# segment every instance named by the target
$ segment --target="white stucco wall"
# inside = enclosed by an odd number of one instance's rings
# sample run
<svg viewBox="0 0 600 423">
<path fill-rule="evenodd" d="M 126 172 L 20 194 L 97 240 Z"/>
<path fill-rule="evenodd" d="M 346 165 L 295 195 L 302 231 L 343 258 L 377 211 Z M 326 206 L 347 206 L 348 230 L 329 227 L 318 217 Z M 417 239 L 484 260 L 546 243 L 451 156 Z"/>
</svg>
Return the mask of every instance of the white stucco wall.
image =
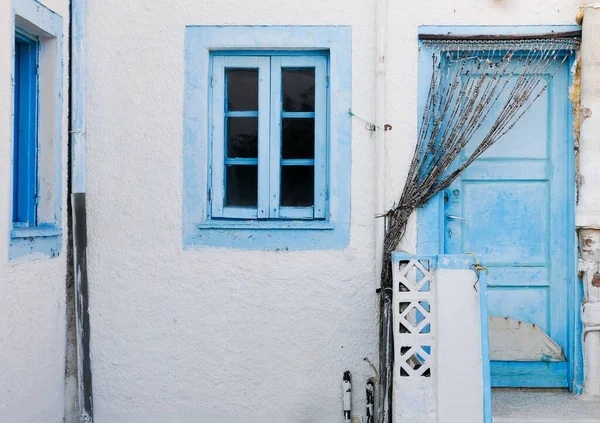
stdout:
<svg viewBox="0 0 600 423">
<path fill-rule="evenodd" d="M 47 423 L 62 422 L 64 414 L 65 330 L 66 223 L 66 198 L 63 194 L 62 220 L 64 233 L 62 251 L 58 257 L 50 259 L 31 260 L 27 258 L 9 262 L 9 243 L 12 214 L 12 190 L 13 86 L 12 77 L 13 55 L 12 48 L 14 36 L 12 24 L 12 1 L 1 1 L 0 6 L 0 102 L 0 311 L 0 421 L 10 423 L 32 422 Z M 67 106 L 68 90 L 67 86 L 68 42 L 68 0 L 43 0 L 43 4 L 63 17 L 64 29 L 63 52 L 64 58 L 62 143 L 63 192 L 66 193 L 67 143 Z"/>
<path fill-rule="evenodd" d="M 183 251 L 181 238 L 184 71 L 184 29 L 188 25 L 351 25 L 353 44 L 353 112 L 366 119 L 374 119 L 375 51 L 375 1 L 265 0 L 258 3 L 239 0 L 213 1 L 169 0 L 88 0 L 87 25 L 87 193 L 89 240 L 88 257 L 95 422 L 169 422 L 176 421 L 265 422 L 341 422 L 341 382 L 343 370 L 351 370 L 354 377 L 354 413 L 364 415 L 364 383 L 373 373 L 362 357 L 377 361 L 378 324 L 374 274 L 374 138 L 361 121 L 354 120 L 352 146 L 352 221 L 349 246 L 341 251 L 266 252 L 205 248 Z M 579 1 L 513 0 L 422 0 L 389 2 L 387 120 L 394 128 L 387 135 L 386 177 L 388 204 L 399 195 L 412 153 L 417 125 L 417 26 L 424 24 L 469 25 L 572 24 Z M 414 252 L 414 226 L 410 226 L 405 246 Z"/>
</svg>

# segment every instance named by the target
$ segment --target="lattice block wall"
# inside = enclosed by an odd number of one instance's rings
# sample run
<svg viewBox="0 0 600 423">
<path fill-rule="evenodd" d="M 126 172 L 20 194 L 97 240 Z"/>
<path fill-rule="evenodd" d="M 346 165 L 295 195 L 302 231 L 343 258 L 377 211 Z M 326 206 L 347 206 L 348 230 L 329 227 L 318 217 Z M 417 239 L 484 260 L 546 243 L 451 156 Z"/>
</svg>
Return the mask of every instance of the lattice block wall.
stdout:
<svg viewBox="0 0 600 423">
<path fill-rule="evenodd" d="M 489 378 L 489 356 L 487 348 L 487 331 L 486 284 L 483 274 L 480 281 L 472 269 L 473 257 L 468 255 L 415 256 L 402 253 L 394 253 L 393 272 L 394 376 L 393 397 L 394 423 L 472 423 L 491 422 Z M 486 373 L 488 382 L 484 381 Z"/>
<path fill-rule="evenodd" d="M 409 407 L 395 408 L 395 423 L 406 422 L 436 422 L 435 377 L 436 370 L 435 365 L 435 333 L 436 329 L 435 274 L 431 268 L 429 259 L 411 259 L 394 264 L 394 291 L 393 295 L 395 360 L 394 369 L 394 398 L 401 403 L 410 403 Z"/>
</svg>

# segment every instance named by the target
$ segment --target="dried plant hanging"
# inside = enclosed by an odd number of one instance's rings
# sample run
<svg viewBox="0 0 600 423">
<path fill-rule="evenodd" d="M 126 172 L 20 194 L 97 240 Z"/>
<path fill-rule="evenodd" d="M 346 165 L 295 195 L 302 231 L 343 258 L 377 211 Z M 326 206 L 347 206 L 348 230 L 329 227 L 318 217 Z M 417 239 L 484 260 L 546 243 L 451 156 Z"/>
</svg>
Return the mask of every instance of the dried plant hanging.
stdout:
<svg viewBox="0 0 600 423">
<path fill-rule="evenodd" d="M 546 91 L 553 77 L 580 45 L 578 39 L 565 38 L 561 39 L 510 40 L 425 40 L 422 45 L 432 51 L 432 72 L 428 94 L 420 123 L 417 142 L 404 189 L 401 198 L 385 216 L 385 235 L 381 286 L 382 290 L 380 380 L 380 423 L 391 422 L 391 396 L 393 353 L 392 302 L 392 279 L 391 256 L 404 235 L 408 219 L 415 209 L 425 204 L 434 196 L 451 185 L 473 161 L 505 135 Z M 468 143 L 472 152 L 466 157 L 463 152 Z"/>
</svg>

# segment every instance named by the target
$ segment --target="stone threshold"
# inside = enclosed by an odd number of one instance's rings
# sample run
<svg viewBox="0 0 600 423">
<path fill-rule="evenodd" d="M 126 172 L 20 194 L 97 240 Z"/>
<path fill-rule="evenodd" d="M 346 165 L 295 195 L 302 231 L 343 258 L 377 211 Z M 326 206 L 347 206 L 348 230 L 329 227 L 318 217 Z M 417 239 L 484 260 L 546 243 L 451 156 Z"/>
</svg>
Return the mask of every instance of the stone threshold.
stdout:
<svg viewBox="0 0 600 423">
<path fill-rule="evenodd" d="M 558 390 L 538 390 L 494 389 L 492 393 L 493 423 L 596 423 L 600 423 L 600 398 L 591 398 L 583 396 L 576 396 L 569 392 Z"/>
</svg>

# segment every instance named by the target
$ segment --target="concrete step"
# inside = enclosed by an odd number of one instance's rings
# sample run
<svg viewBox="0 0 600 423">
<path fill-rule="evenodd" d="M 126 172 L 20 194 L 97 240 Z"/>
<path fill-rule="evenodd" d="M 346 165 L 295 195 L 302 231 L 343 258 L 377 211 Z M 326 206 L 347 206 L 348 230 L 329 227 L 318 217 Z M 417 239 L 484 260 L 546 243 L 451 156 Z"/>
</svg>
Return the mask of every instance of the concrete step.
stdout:
<svg viewBox="0 0 600 423">
<path fill-rule="evenodd" d="M 493 423 L 600 423 L 600 398 L 593 399 L 574 395 L 568 392 L 545 390 L 516 390 L 494 389 L 492 393 L 493 415 Z"/>
</svg>

